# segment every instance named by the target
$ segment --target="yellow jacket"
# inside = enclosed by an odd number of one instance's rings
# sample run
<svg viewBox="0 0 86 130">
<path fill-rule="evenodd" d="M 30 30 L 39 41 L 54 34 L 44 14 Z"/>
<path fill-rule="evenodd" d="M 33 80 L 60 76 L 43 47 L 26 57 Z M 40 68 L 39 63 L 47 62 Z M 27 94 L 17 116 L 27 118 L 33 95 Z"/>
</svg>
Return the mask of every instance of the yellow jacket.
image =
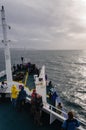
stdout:
<svg viewBox="0 0 86 130">
<path fill-rule="evenodd" d="M 11 98 L 12 98 L 16 99 L 18 95 L 18 90 L 16 86 L 17 85 L 13 85 L 11 89 Z"/>
</svg>

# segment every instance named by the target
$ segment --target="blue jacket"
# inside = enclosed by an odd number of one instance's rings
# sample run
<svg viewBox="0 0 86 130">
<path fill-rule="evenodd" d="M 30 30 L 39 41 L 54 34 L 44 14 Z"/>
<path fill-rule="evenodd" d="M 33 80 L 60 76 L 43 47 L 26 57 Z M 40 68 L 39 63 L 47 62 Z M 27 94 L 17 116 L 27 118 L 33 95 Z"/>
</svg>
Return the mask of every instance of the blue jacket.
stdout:
<svg viewBox="0 0 86 130">
<path fill-rule="evenodd" d="M 55 101 L 57 97 L 57 95 L 55 91 L 52 96 L 52 100 Z"/>
<path fill-rule="evenodd" d="M 75 130 L 77 129 L 75 128 L 80 126 L 80 123 L 75 119 L 71 119 L 73 120 L 65 120 L 62 125 L 62 128 L 65 130 Z"/>
<path fill-rule="evenodd" d="M 27 94 L 26 93 L 26 92 L 22 86 L 20 93 L 19 91 L 18 100 L 21 100 L 26 99 Z"/>
</svg>

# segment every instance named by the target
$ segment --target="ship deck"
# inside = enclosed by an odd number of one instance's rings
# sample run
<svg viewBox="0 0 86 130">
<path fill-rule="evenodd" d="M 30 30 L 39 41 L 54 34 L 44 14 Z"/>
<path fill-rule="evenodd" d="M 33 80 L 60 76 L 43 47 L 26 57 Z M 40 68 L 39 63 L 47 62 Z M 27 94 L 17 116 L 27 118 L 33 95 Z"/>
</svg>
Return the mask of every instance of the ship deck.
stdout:
<svg viewBox="0 0 86 130">
<path fill-rule="evenodd" d="M 30 104 L 28 103 L 26 103 L 25 108 L 23 111 L 19 112 L 15 109 L 13 108 L 10 100 L 6 99 L 4 102 L 0 102 L 0 129 L 3 130 L 7 130 L 5 129 L 12 130 L 19 130 L 17 129 L 26 130 L 28 129 L 33 130 L 47 130 L 47 129 L 51 130 L 55 129 L 53 130 L 60 130 L 61 128 L 61 122 L 57 121 L 58 120 L 54 121 L 50 126 L 49 121 L 49 114 L 46 114 L 44 111 L 42 114 L 42 124 L 43 122 L 42 126 L 38 126 L 34 124 L 34 122 L 33 118 L 30 114 Z"/>
</svg>

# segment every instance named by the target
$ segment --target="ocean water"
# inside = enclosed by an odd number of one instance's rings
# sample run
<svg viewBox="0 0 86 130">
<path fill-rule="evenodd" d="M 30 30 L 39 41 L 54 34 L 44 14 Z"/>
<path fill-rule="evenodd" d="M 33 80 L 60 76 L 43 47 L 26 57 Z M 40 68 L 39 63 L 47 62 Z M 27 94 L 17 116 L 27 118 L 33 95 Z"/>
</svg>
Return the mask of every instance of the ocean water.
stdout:
<svg viewBox="0 0 86 130">
<path fill-rule="evenodd" d="M 77 117 L 86 124 L 86 51 L 78 51 L 74 50 L 74 51 L 66 50 L 48 51 L 49 50 L 44 51 L 38 50 L 40 51 L 30 50 L 11 50 L 11 59 L 12 65 L 17 63 L 21 63 L 21 56 L 25 57 L 28 61 L 29 61 L 36 64 L 40 69 L 42 65 L 45 65 L 46 67 L 46 72 L 48 76 L 48 80 L 51 80 L 53 84 L 55 84 L 56 85 L 64 107 L 67 111 L 72 110 L 76 113 Z M 5 69 L 4 57 L 4 53 L 2 49 L 0 49 L 0 71 Z"/>
</svg>

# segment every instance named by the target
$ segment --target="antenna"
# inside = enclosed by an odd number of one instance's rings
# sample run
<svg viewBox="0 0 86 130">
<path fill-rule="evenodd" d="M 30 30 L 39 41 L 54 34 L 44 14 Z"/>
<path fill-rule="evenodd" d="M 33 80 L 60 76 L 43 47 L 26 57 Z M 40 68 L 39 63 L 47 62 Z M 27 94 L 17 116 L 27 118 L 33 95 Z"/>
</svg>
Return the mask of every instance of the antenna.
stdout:
<svg viewBox="0 0 86 130">
<path fill-rule="evenodd" d="M 3 35 L 4 52 L 5 56 L 5 60 L 6 72 L 7 80 L 7 84 L 11 84 L 12 82 L 12 77 L 11 64 L 10 54 L 9 43 L 7 40 L 7 27 L 8 27 L 6 23 L 5 13 L 4 6 L 2 6 L 1 13 L 2 29 Z"/>
</svg>

